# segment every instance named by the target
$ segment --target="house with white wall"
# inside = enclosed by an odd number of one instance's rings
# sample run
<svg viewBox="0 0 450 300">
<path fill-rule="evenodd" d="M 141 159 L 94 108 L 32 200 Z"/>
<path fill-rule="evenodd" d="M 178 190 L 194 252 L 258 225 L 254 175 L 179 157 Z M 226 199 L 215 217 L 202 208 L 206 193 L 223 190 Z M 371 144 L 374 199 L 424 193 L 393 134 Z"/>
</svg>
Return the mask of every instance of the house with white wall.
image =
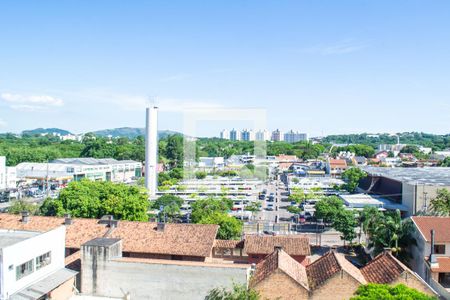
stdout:
<svg viewBox="0 0 450 300">
<path fill-rule="evenodd" d="M 60 226 L 44 233 L 32 231 L 0 229 L 0 300 L 29 299 L 58 299 L 64 300 L 69 299 L 73 293 L 74 279 L 76 272 L 66 269 L 64 260 L 65 252 L 65 230 L 64 226 Z M 28 215 L 23 215 L 23 222 L 27 222 Z"/>
<path fill-rule="evenodd" d="M 416 245 L 411 245 L 411 252 L 413 259 L 411 261 L 411 267 L 416 272 L 429 284 L 442 295 L 450 298 L 450 217 L 424 216 L 413 216 L 412 219 L 415 229 L 415 235 Z"/>
</svg>

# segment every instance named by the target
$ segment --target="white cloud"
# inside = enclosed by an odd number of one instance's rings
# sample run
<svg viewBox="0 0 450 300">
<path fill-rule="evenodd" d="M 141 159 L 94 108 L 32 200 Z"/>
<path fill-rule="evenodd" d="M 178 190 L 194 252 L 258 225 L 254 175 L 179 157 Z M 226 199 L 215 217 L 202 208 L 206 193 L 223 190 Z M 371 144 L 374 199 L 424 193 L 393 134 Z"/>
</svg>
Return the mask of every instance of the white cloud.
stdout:
<svg viewBox="0 0 450 300">
<path fill-rule="evenodd" d="M 309 48 L 303 49 L 302 52 L 324 55 L 334 55 L 347 54 L 357 52 L 362 50 L 368 47 L 370 45 L 366 42 L 359 42 L 352 39 L 345 39 L 338 42 L 334 44 L 324 45 L 323 44 L 314 46 Z"/>
<path fill-rule="evenodd" d="M 0 95 L 0 99 L 9 104 L 12 109 L 26 111 L 32 111 L 43 110 L 50 107 L 60 107 L 64 105 L 64 103 L 62 99 L 54 97 L 47 95 L 26 95 L 20 94 L 2 93 Z"/>
</svg>

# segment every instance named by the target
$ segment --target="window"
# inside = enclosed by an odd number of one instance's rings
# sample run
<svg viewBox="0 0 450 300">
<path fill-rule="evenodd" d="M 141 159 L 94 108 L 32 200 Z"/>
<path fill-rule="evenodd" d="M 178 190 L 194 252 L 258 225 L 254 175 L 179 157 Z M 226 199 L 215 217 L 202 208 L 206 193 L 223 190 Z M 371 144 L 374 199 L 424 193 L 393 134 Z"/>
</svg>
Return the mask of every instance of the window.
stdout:
<svg viewBox="0 0 450 300">
<path fill-rule="evenodd" d="M 437 254 L 445 254 L 445 245 L 435 245 L 434 248 L 434 253 Z"/>
<path fill-rule="evenodd" d="M 18 280 L 33 272 L 33 260 L 30 260 L 16 267 L 16 280 Z"/>
<path fill-rule="evenodd" d="M 51 262 L 51 252 L 48 252 L 38 257 L 36 257 L 36 270 L 38 270 L 43 267 L 50 264 Z"/>
</svg>

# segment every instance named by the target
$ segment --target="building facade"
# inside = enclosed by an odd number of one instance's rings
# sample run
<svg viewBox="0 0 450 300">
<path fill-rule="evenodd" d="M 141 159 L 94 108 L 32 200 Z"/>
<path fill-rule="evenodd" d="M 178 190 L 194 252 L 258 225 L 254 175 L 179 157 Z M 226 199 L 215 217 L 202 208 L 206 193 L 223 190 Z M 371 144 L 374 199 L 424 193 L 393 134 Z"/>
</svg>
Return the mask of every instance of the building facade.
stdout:
<svg viewBox="0 0 450 300">
<path fill-rule="evenodd" d="M 271 136 L 270 132 L 267 130 L 258 130 L 255 134 L 255 140 L 258 141 L 268 141 L 270 140 Z"/>
<path fill-rule="evenodd" d="M 272 132 L 271 139 L 273 141 L 283 141 L 284 137 L 282 132 L 278 129 L 276 129 L 276 130 Z"/>
<path fill-rule="evenodd" d="M 284 133 L 284 141 L 288 142 L 289 143 L 294 143 L 302 141 L 308 141 L 308 136 L 306 133 L 294 132 L 293 130 L 287 131 L 289 132 Z"/>
<path fill-rule="evenodd" d="M 240 132 L 239 132 L 234 129 L 233 128 L 230 132 L 230 138 L 228 138 L 232 141 L 238 141 L 241 139 L 241 135 Z"/>
<path fill-rule="evenodd" d="M 255 139 L 255 134 L 253 130 L 251 130 L 245 129 L 241 131 L 241 140 L 246 141 L 254 141 Z"/>
<path fill-rule="evenodd" d="M 65 269 L 64 259 L 65 239 L 65 228 L 61 226 L 44 233 L 40 233 L 31 231 L 15 230 L 8 230 L 0 229 L 0 299 L 4 300 L 9 299 L 41 299 L 46 296 L 52 299 L 68 299 L 72 296 L 73 292 L 74 279 L 76 272 Z M 58 297 L 52 297 L 52 294 L 58 295 Z M 52 282 L 44 285 L 43 282 Z"/>
<path fill-rule="evenodd" d="M 229 140 L 230 138 L 230 132 L 227 130 L 225 129 L 221 131 L 220 134 L 220 138 L 223 139 Z"/>
</svg>

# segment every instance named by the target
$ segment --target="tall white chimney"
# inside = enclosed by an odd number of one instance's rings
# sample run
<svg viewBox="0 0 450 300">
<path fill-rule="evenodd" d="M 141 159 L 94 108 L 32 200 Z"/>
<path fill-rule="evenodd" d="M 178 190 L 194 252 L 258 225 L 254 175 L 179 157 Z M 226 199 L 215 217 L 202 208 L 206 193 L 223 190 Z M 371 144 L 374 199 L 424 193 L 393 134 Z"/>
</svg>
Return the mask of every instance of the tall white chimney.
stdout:
<svg viewBox="0 0 450 300">
<path fill-rule="evenodd" d="M 145 147 L 145 185 L 150 194 L 151 197 L 155 197 L 157 190 L 157 169 L 158 141 L 157 116 L 158 107 L 147 107 L 146 110 L 146 124 Z"/>
</svg>

